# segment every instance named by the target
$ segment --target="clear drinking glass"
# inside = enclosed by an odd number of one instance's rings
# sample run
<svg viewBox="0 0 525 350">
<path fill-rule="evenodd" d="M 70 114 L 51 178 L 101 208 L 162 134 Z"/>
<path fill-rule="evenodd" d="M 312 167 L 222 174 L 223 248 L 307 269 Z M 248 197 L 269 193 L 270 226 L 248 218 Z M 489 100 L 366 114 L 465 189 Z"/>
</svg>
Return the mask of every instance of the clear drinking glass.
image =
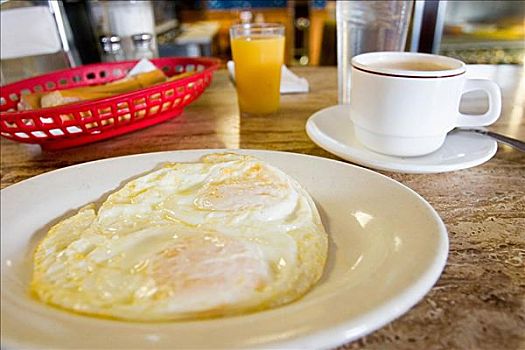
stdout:
<svg viewBox="0 0 525 350">
<path fill-rule="evenodd" d="M 413 4 L 413 0 L 387 1 L 337 1 L 336 8 L 337 32 L 338 72 L 338 96 L 340 105 L 350 103 L 350 87 L 351 57 L 363 53 L 377 51 L 404 51 L 409 22 Z"/>
<path fill-rule="evenodd" d="M 284 57 L 285 38 L 283 25 L 266 23 L 237 24 L 230 28 L 230 34 L 232 54 L 235 65 L 235 79 L 240 111 L 248 113 L 265 114 L 274 112 L 279 109 L 281 69 Z"/>
</svg>

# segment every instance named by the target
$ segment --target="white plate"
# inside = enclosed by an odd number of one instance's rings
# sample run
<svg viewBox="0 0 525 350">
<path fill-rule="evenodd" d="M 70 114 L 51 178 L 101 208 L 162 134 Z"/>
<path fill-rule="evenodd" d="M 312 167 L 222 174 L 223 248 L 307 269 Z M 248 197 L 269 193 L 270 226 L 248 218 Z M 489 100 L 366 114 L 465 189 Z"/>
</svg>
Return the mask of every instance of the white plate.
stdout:
<svg viewBox="0 0 525 350">
<path fill-rule="evenodd" d="M 1 284 L 2 348 L 230 348 L 322 348 L 333 347 L 372 332 L 406 312 L 428 292 L 438 278 L 446 262 L 448 243 L 446 228 L 433 208 L 418 194 L 390 178 L 365 169 L 329 159 L 282 152 L 240 150 L 236 152 L 254 155 L 282 169 L 302 183 L 315 199 L 329 236 L 329 259 L 322 279 L 304 298 L 280 308 L 241 316 L 189 322 L 137 323 L 100 319 L 73 314 L 46 305 L 31 298 L 27 292 L 31 271 L 31 254 L 36 244 L 54 222 L 89 202 L 99 200 L 131 178 L 167 161 L 196 161 L 200 156 L 215 150 L 196 150 L 146 154 L 102 160 L 65 168 L 35 177 L 1 190 Z"/>
<path fill-rule="evenodd" d="M 346 160 L 371 168 L 382 170 L 409 173 L 435 173 L 459 170 L 479 165 L 491 159 L 497 151 L 497 142 L 485 136 L 466 132 L 453 132 L 448 134 L 443 146 L 435 152 L 424 156 L 414 157 L 393 157 L 374 152 L 366 148 L 355 138 L 348 105 L 336 105 L 321 110 L 312 115 L 307 122 L 306 129 L 308 136 L 320 147 Z"/>
</svg>

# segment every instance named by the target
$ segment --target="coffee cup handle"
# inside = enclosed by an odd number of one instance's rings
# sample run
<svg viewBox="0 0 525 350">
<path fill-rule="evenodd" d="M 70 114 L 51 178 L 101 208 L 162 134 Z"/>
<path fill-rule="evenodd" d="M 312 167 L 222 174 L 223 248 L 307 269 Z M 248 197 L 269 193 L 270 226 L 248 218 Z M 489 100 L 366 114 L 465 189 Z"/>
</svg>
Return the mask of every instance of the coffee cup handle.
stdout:
<svg viewBox="0 0 525 350">
<path fill-rule="evenodd" d="M 459 113 L 459 116 L 456 123 L 456 126 L 461 127 L 482 126 L 486 126 L 492 124 L 499 118 L 501 111 L 501 92 L 499 87 L 495 82 L 484 79 L 468 79 L 465 83 L 462 94 L 472 91 L 479 90 L 485 91 L 488 95 L 489 107 L 486 113 L 479 115 L 475 115 Z"/>
</svg>

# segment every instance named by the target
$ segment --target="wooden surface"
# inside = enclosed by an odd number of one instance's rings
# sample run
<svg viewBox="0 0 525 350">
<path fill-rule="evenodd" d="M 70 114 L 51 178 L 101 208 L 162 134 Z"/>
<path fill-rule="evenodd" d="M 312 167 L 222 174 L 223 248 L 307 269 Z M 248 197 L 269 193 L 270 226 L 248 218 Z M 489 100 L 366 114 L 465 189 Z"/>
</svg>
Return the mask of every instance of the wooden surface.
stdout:
<svg viewBox="0 0 525 350">
<path fill-rule="evenodd" d="M 449 232 L 450 242 L 449 259 L 443 274 L 429 294 L 405 315 L 370 335 L 342 347 L 346 349 L 517 349 L 525 346 L 525 154 L 501 145 L 494 158 L 485 164 L 469 169 L 448 173 L 421 175 L 381 172 L 410 187 L 427 199 L 443 218 Z M 59 152 L 42 152 L 38 146 L 17 144 L 2 138 L 1 145 L 1 188 L 45 172 L 83 162 L 104 158 L 154 151 L 207 148 L 245 148 L 290 151 L 338 159 L 310 142 L 304 130 L 306 119 L 316 111 L 336 103 L 336 68 L 295 68 L 298 74 L 307 78 L 311 86 L 310 94 L 288 95 L 282 97 L 282 108 L 277 114 L 270 116 L 239 116 L 234 88 L 229 81 L 225 71 L 215 73 L 213 85 L 178 118 L 150 128 L 110 140 Z M 502 66 L 494 67 L 478 67 L 481 74 L 497 81 L 503 89 L 503 116 L 490 129 L 525 141 L 525 77 L 523 67 Z"/>
</svg>

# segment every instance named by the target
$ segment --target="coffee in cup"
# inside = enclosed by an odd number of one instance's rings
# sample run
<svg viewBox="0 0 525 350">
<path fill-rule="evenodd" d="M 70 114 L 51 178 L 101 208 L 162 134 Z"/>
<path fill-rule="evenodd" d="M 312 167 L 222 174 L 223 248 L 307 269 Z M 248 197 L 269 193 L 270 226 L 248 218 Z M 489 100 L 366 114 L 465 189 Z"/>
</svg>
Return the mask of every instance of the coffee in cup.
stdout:
<svg viewBox="0 0 525 350">
<path fill-rule="evenodd" d="M 485 126 L 494 123 L 501 113 L 501 95 L 499 87 L 492 81 L 481 79 L 465 79 L 466 66 L 463 62 L 449 57 L 427 54 L 403 52 L 374 52 L 355 56 L 352 61 L 350 113 L 356 138 L 369 149 L 384 154 L 398 156 L 418 156 L 430 153 L 440 148 L 445 140 L 447 133 L 457 126 Z M 464 93 L 475 90 L 483 90 L 488 94 L 489 107 L 486 113 L 479 115 L 460 114 L 459 107 L 461 97 Z"/>
</svg>

